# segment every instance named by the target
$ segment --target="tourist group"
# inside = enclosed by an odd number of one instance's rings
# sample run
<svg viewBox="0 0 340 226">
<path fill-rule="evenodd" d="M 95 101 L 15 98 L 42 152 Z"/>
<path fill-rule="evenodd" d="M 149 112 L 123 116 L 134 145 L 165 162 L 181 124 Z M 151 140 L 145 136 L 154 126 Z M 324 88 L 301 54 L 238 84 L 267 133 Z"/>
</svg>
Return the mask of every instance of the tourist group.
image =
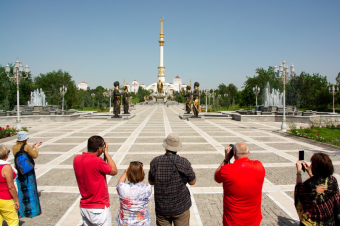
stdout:
<svg viewBox="0 0 340 226">
<path fill-rule="evenodd" d="M 119 215 L 115 216 L 118 225 L 162 225 L 188 226 L 190 218 L 191 197 L 187 184 L 192 185 L 196 184 L 196 175 L 189 161 L 176 153 L 182 149 L 182 144 L 178 135 L 171 132 L 164 140 L 163 145 L 165 149 L 164 155 L 156 157 L 150 162 L 150 168 L 148 178 L 148 183 L 143 182 L 145 175 L 142 162 L 136 161 L 131 162 L 120 178 L 116 186 L 120 204 Z M 223 184 L 223 216 L 220 221 L 225 225 L 259 226 L 261 222 L 262 216 L 261 209 L 262 191 L 265 175 L 265 169 L 260 161 L 251 159 L 249 148 L 245 143 L 241 142 L 225 147 L 225 156 L 215 173 L 214 178 L 216 182 Z M 9 226 L 19 226 L 19 218 L 26 217 L 30 218 L 38 216 L 42 213 L 34 168 L 34 159 L 38 157 L 40 143 L 36 143 L 31 146 L 27 143 L 29 136 L 27 132 L 21 130 L 18 134 L 17 142 L 12 148 L 14 159 L 14 167 L 8 160 L 10 150 L 4 145 L 0 145 L 0 224 L 5 220 Z M 338 181 L 333 176 L 334 170 L 332 162 L 328 155 L 321 153 L 314 153 L 311 159 L 311 164 L 301 160 L 296 162 L 296 183 L 294 196 L 296 209 L 300 220 L 300 225 L 340 225 L 340 207 Z M 93 136 L 88 139 L 87 151 L 75 157 L 73 161 L 73 167 L 81 196 L 80 205 L 80 212 L 84 226 L 112 226 L 112 220 L 109 195 L 106 175 L 114 176 L 118 174 L 117 167 L 108 152 L 109 144 L 100 136 Z M 152 222 L 148 209 L 148 203 L 154 195 L 156 222 Z M 302 169 L 308 172 L 309 178 L 302 183 L 301 173 Z M 15 179 L 17 184 L 17 190 L 14 184 Z"/>
</svg>

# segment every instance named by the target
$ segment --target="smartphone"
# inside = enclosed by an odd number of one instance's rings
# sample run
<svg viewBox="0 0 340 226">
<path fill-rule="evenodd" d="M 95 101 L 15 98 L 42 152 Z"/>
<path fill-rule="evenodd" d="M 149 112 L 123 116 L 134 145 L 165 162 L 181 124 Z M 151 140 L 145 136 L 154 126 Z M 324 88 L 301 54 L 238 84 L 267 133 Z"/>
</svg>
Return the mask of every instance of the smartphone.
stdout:
<svg viewBox="0 0 340 226">
<path fill-rule="evenodd" d="M 299 161 L 304 161 L 305 160 L 304 157 L 304 150 L 300 150 L 299 153 Z M 302 165 L 302 169 L 305 173 L 305 167 L 303 163 Z"/>
</svg>

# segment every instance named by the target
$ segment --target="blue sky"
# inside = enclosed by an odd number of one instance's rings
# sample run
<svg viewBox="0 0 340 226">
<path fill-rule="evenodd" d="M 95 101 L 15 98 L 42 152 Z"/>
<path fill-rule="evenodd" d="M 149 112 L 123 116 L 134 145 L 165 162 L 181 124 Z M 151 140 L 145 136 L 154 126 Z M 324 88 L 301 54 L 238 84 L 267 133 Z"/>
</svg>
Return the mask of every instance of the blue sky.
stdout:
<svg viewBox="0 0 340 226">
<path fill-rule="evenodd" d="M 134 0 L 68 1 L 64 0 L 52 1 L 21 0 L 13 1 L 0 0 L 0 41 L 1 45 L 0 64 L 4 67 L 8 62 L 13 64 L 18 56 L 24 65 L 28 64 L 34 76 L 56 70 L 61 69 L 69 72 L 77 83 L 85 81 L 93 88 L 100 85 L 109 88 L 117 80 L 122 82 L 124 78 L 129 85 L 135 79 L 147 85 L 156 82 L 159 63 L 159 47 L 158 40 L 160 28 L 159 17 L 164 17 L 164 32 L 165 36 L 164 59 L 166 82 L 173 82 L 174 76 L 179 75 L 186 84 L 197 81 L 204 87 L 215 88 L 221 83 L 227 84 L 232 83 L 241 88 L 247 76 L 253 77 L 256 68 L 261 67 L 266 69 L 270 66 L 278 65 L 285 59 L 289 65 L 294 64 L 298 75 L 301 71 L 324 74 L 332 84 L 340 70 L 340 19 L 339 14 L 340 0 L 328 1 L 303 0 L 295 1 L 260 0 L 256 1 L 185 0 L 179 1 Z"/>
</svg>

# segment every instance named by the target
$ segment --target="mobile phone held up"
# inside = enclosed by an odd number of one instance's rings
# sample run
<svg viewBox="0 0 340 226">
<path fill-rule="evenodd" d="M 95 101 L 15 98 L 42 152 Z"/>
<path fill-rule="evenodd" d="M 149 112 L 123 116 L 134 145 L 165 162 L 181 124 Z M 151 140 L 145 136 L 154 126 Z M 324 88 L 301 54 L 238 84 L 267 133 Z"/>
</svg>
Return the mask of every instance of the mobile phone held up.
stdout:
<svg viewBox="0 0 340 226">
<path fill-rule="evenodd" d="M 304 150 L 300 150 L 299 153 L 299 161 L 304 161 L 305 160 L 304 157 Z M 302 165 L 302 169 L 305 173 L 305 167 L 303 163 Z"/>
</svg>

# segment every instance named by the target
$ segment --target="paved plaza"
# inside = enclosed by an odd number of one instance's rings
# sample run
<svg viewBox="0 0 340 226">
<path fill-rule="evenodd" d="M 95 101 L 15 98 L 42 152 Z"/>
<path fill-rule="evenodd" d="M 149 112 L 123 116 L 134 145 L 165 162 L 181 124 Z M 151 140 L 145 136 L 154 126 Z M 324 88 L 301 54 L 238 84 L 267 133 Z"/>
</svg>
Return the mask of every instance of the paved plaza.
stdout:
<svg viewBox="0 0 340 226">
<path fill-rule="evenodd" d="M 86 151 L 87 139 L 93 135 L 101 135 L 109 144 L 109 152 L 117 165 L 119 172 L 117 176 L 107 176 L 113 221 L 113 225 L 117 225 L 116 220 L 119 208 L 119 202 L 115 187 L 119 178 L 131 161 L 137 160 L 143 162 L 146 175 L 146 183 L 150 163 L 153 158 L 164 153 L 162 145 L 163 139 L 171 132 L 179 134 L 183 143 L 183 150 L 178 153 L 190 161 L 196 174 L 197 180 L 196 184 L 188 187 L 191 193 L 192 203 L 190 225 L 222 225 L 222 213 L 223 209 L 222 198 L 223 193 L 222 186 L 214 181 L 214 172 L 224 158 L 224 147 L 232 143 L 243 141 L 250 147 L 250 159 L 259 160 L 263 163 L 266 173 L 262 198 L 262 209 L 263 219 L 260 225 L 297 225 L 298 218 L 294 205 L 293 194 L 296 176 L 296 163 L 299 149 L 305 149 L 305 157 L 308 161 L 314 152 L 321 151 L 329 153 L 335 167 L 335 175 L 340 181 L 340 152 L 335 149 L 331 150 L 305 140 L 284 136 L 277 132 L 282 124 L 278 122 L 240 122 L 227 119 L 209 119 L 194 121 L 179 120 L 178 114 L 184 112 L 181 105 L 168 106 L 138 106 L 133 113 L 137 116 L 129 120 L 117 121 L 102 119 L 80 119 L 70 122 L 22 122 L 23 126 L 28 127 L 30 136 L 29 142 L 30 146 L 35 142 L 43 142 L 36 163 L 36 173 L 43 214 L 33 219 L 22 219 L 20 225 L 29 226 L 45 226 L 49 225 L 68 226 L 78 225 L 81 219 L 79 209 L 80 194 L 77 185 L 72 165 L 74 156 Z M 154 202 L 152 197 L 149 206 L 153 226 L 155 223 Z M 16 137 L 4 139 L 0 141 L 9 147 L 15 144 Z M 307 173 L 303 173 L 303 180 L 307 179 Z"/>
</svg>

